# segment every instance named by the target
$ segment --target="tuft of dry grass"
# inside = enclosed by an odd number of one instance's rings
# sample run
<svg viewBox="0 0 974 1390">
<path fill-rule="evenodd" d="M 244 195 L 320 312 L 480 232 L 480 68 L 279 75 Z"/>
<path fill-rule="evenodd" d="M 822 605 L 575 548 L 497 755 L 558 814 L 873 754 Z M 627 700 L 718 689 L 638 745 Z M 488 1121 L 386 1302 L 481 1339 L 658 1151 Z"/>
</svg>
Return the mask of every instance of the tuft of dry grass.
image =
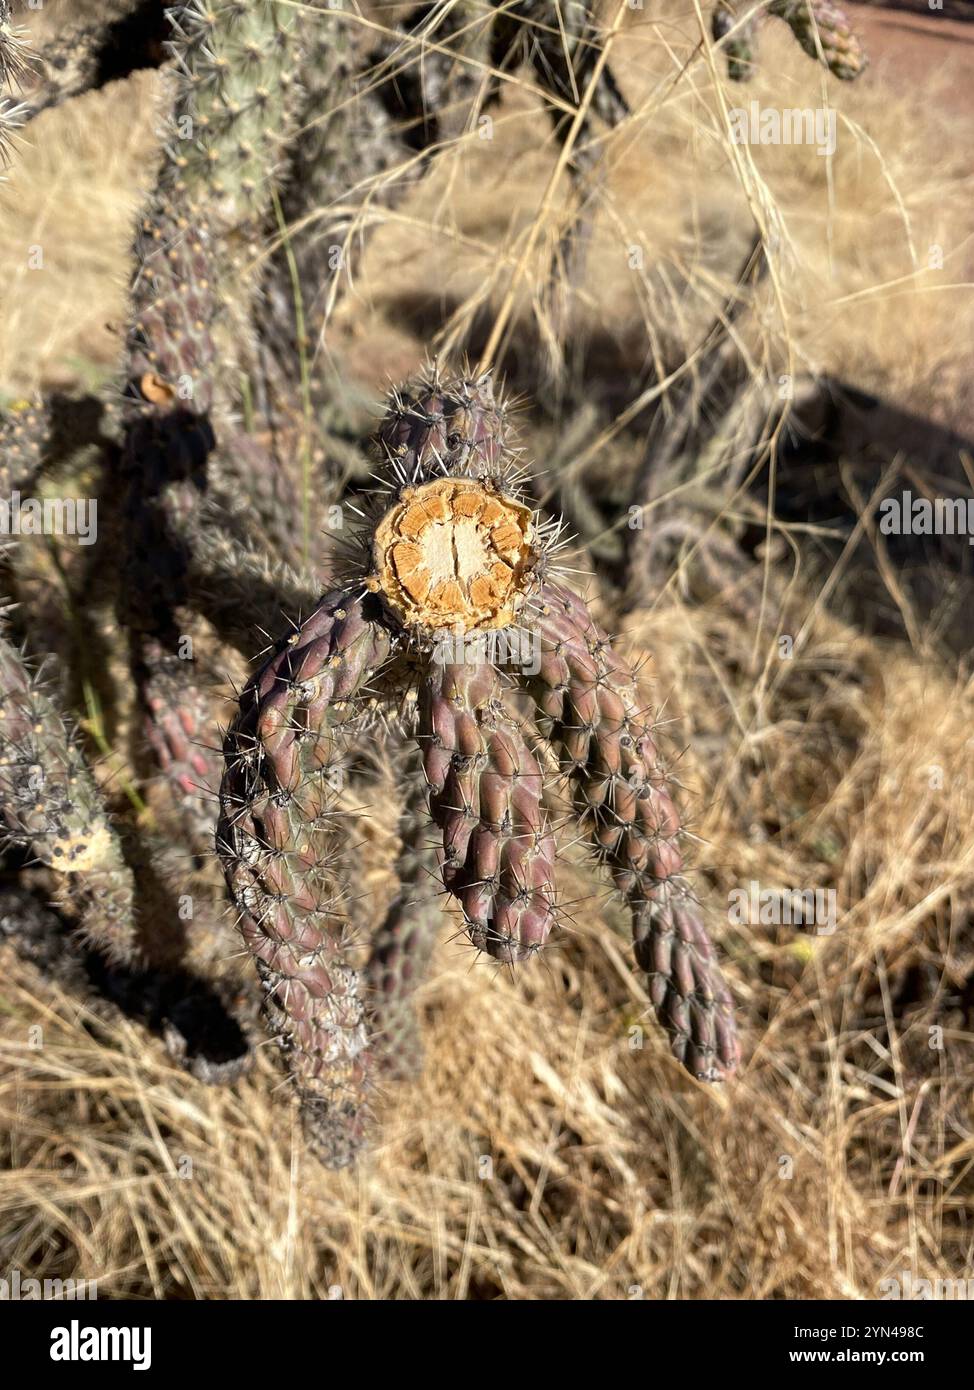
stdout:
<svg viewBox="0 0 974 1390">
<path fill-rule="evenodd" d="M 67 387 L 99 381 L 115 368 L 125 319 L 133 223 L 146 190 L 151 185 L 155 167 L 154 110 L 159 81 L 156 74 L 137 74 L 130 83 L 90 94 L 53 111 L 42 113 L 20 140 L 21 154 L 0 199 L 0 280 L 4 287 L 3 329 L 0 333 L 0 390 L 8 396 L 31 391 L 39 385 Z"/>
<path fill-rule="evenodd" d="M 573 336 L 610 345 L 631 362 L 634 382 L 647 367 L 675 366 L 693 349 L 731 288 L 758 222 L 769 239 L 779 297 L 769 294 L 763 321 L 749 331 L 755 358 L 792 373 L 812 370 L 846 378 L 956 425 L 967 417 L 966 360 L 955 344 L 974 330 L 973 253 L 966 211 L 974 178 L 952 98 L 964 64 L 961 52 L 911 87 L 892 79 L 892 63 L 877 54 L 864 79 L 849 85 L 830 80 L 802 54 L 784 25 L 768 21 L 761 31 L 761 68 L 749 85 L 730 83 L 719 59 L 709 67 L 693 6 L 649 0 L 614 41 L 611 60 L 634 115 L 616 132 L 596 131 L 603 182 L 585 187 L 593 222 L 584 274 L 573 289 Z M 407 353 L 401 332 L 434 326 L 443 347 L 457 346 L 460 331 L 501 304 L 527 240 L 541 219 L 531 267 L 516 289 L 522 353 L 534 344 L 531 321 L 553 248 L 578 199 L 564 174 L 547 212 L 541 199 L 558 157 L 558 141 L 541 116 L 539 99 L 517 81 L 509 83 L 488 127 L 479 125 L 447 144 L 430 175 L 374 234 L 363 257 L 353 255 L 354 292 L 338 310 L 335 332 L 354 346 L 364 378 L 382 385 L 389 356 L 397 367 Z M 836 118 L 836 153 L 825 158 L 811 145 L 730 146 L 726 114 L 753 101 L 762 108 L 828 108 Z"/>
</svg>

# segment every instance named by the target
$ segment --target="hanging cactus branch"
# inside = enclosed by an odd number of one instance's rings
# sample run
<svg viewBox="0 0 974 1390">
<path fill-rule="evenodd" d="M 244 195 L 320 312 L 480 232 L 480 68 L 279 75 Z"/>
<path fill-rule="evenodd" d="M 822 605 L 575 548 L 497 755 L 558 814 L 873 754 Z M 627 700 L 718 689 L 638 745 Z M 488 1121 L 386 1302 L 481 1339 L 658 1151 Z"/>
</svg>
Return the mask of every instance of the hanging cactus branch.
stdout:
<svg viewBox="0 0 974 1390">
<path fill-rule="evenodd" d="M 393 393 L 376 441 L 384 473 L 351 555 L 343 589 L 327 596 L 249 683 L 227 738 L 218 848 L 247 945 L 265 981 L 269 1024 L 286 1049 L 313 1144 L 327 1163 L 348 1163 L 365 1140 L 375 1065 L 361 975 L 351 958 L 355 933 L 342 912 L 342 836 L 329 774 L 339 766 L 366 706 L 385 706 L 391 725 L 409 693 L 418 693 L 418 712 L 399 727 L 418 739 L 443 887 L 459 903 L 472 944 L 501 962 L 519 962 L 541 950 L 556 924 L 555 839 L 544 812 L 542 768 L 506 698 L 519 674 L 511 653 L 540 652 L 519 678 L 539 706 L 535 737 L 548 744 L 572 790 L 578 822 L 631 909 L 637 962 L 649 974 L 652 1004 L 679 1061 L 699 1080 L 716 1081 L 734 1071 L 738 1058 L 732 1003 L 683 869 L 680 818 L 631 674 L 580 598 L 551 577 L 553 534 L 520 499 L 507 412 L 494 395 L 490 376 L 447 378 L 433 370 L 413 388 Z M 364 974 L 385 996 L 397 996 L 394 961 L 405 930 L 394 917 Z M 416 954 L 426 958 L 430 932 L 422 924 Z M 372 1026 L 381 1030 L 381 1002 Z"/>
</svg>

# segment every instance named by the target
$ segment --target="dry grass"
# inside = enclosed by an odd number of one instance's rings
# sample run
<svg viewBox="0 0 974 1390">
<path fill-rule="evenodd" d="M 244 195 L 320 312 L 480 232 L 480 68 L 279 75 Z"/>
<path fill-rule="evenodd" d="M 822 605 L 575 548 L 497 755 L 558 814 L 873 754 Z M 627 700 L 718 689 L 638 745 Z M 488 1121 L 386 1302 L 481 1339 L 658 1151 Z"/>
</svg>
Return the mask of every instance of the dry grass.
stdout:
<svg viewBox="0 0 974 1390">
<path fill-rule="evenodd" d="M 797 370 L 829 372 L 953 419 L 965 397 L 965 360 L 954 344 L 974 329 L 974 299 L 955 287 L 970 280 L 974 257 L 966 218 L 974 176 L 948 100 L 963 59 L 936 72 L 914 90 L 884 83 L 888 65 L 878 58 L 865 81 L 848 87 L 822 78 L 779 23 L 763 26 L 759 75 L 747 87 L 731 83 L 701 54 L 694 9 L 648 2 L 614 43 L 613 64 L 634 109 L 633 119 L 603 142 L 604 184 L 593 189 L 596 211 L 585 277 L 577 290 L 575 333 L 622 343 L 637 374 L 651 351 L 660 360 L 679 361 L 697 342 L 733 282 L 753 234 L 755 216 L 781 239 L 774 259 L 782 301 L 770 300 L 757 354 Z M 359 344 L 364 373 L 381 384 L 388 355 L 399 361 L 389 342 L 411 318 L 449 319 L 439 338 L 450 344 L 450 314 L 465 323 L 476 306 L 501 304 L 557 158 L 558 143 L 539 116 L 537 98 L 513 85 L 494 117 L 490 140 L 478 127 L 453 143 L 409 201 L 372 238 L 363 262 L 353 257 L 356 293 L 339 310 L 339 325 Z M 813 147 L 754 146 L 731 152 L 720 111 L 753 101 L 763 106 L 836 108 L 836 154 L 824 159 Z M 517 299 L 527 313 L 546 258 L 573 202 L 565 176 Z M 943 270 L 930 270 L 930 249 L 943 252 Z"/>
<path fill-rule="evenodd" d="M 930 655 L 858 631 L 841 586 L 822 609 L 807 565 L 791 588 L 785 632 L 810 624 L 794 661 L 776 660 L 774 604 L 763 630 L 728 596 L 691 604 L 676 587 L 627 623 L 634 654 L 651 654 L 654 683 L 698 818 L 700 879 L 741 1010 L 746 1062 L 739 1080 L 718 1091 L 694 1085 L 676 1068 L 652 1025 L 637 1047 L 648 998 L 629 965 L 623 914 L 573 849 L 560 868 L 572 924 L 538 967 L 512 973 L 475 962 L 450 923 L 422 1001 L 428 1056 L 424 1081 L 386 1097 L 380 1143 L 354 1175 L 327 1175 L 305 1156 L 273 1056 L 263 1048 L 254 1074 L 230 1089 L 209 1089 L 183 1074 L 137 1025 L 95 1014 L 1 947 L 0 1072 L 2 1263 L 43 1276 L 97 1278 L 102 1296 L 453 1298 L 872 1298 L 885 1276 L 974 1277 L 974 806 L 971 683 Z M 841 139 L 832 170 L 812 152 L 753 151 L 785 238 L 779 267 L 787 315 L 756 336 L 769 356 L 791 352 L 928 412 L 960 420 L 972 304 L 913 266 L 934 239 L 962 266 L 970 161 L 926 94 L 884 90 L 880 64 L 867 85 L 828 93 L 874 142 Z M 693 44 L 693 12 L 655 24 L 648 10 L 620 41 L 622 82 L 642 105 L 638 129 L 616 136 L 581 303 L 589 324 L 640 347 L 632 362 L 633 395 L 645 369 L 647 319 L 667 357 L 691 345 L 739 260 L 750 226 L 737 172 L 706 126 L 717 93 L 701 59 L 674 81 Z M 11 303 L 0 334 L 0 388 L 11 393 L 39 377 L 59 381 L 112 361 L 114 338 L 100 327 L 122 312 L 123 250 L 150 127 L 147 78 L 135 120 L 133 90 L 108 92 L 43 121 L 0 210 L 1 272 Z M 497 116 L 495 141 L 460 145 L 372 242 L 333 329 L 368 384 L 410 370 L 425 349 L 415 331 L 416 295 L 436 310 L 461 308 L 501 259 L 510 269 L 554 161 L 529 97 L 515 91 Z M 763 887 L 835 888 L 840 914 L 834 936 L 726 920 L 727 893 L 756 879 Z M 797 106 L 815 101 L 819 78 L 783 38 L 768 34 L 762 54 Z M 16 248 L 37 225 L 51 248 L 41 290 L 18 269 Z M 381 863 L 392 831 L 378 815 L 367 829 Z M 635 237 L 644 249 L 644 274 L 634 277 L 622 253 Z M 370 882 L 378 900 L 390 888 L 379 868 Z M 28 1029 L 41 1022 L 44 1047 L 31 1047 Z M 752 93 L 769 102 L 767 77 Z"/>
<path fill-rule="evenodd" d="M 21 140 L 16 172 L 0 198 L 0 281 L 4 288 L 3 330 L 0 334 L 0 391 L 8 396 L 33 390 L 39 385 L 64 386 L 95 383 L 116 368 L 125 316 L 132 228 L 144 191 L 151 186 L 155 165 L 154 100 L 160 82 L 155 74 L 137 74 L 126 92 L 117 88 L 91 93 L 57 110 L 43 113 Z"/>
</svg>

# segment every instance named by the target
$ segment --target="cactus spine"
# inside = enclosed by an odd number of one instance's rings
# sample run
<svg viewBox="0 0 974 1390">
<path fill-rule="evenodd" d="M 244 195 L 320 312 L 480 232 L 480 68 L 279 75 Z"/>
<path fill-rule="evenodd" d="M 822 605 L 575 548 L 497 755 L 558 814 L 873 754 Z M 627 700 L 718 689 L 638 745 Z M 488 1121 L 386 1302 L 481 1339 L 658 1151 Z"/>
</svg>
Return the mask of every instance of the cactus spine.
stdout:
<svg viewBox="0 0 974 1390">
<path fill-rule="evenodd" d="M 415 388 L 393 393 L 376 441 L 387 473 L 344 588 L 327 596 L 249 683 L 227 738 L 218 847 L 245 941 L 265 982 L 269 1025 L 285 1046 L 314 1148 L 334 1167 L 351 1161 L 364 1139 L 374 1076 L 408 1072 L 417 1039 L 409 1001 L 436 937 L 426 912 L 413 911 L 417 868 L 374 937 L 365 973 L 344 913 L 337 803 L 328 783 L 364 700 L 395 710 L 413 689 L 418 697 L 415 719 L 400 718 L 398 732 L 419 744 L 443 887 L 459 903 L 474 946 L 501 961 L 515 963 L 540 951 L 555 923 L 554 884 L 555 841 L 544 814 L 542 769 L 505 697 L 518 679 L 537 704 L 536 738 L 547 744 L 571 787 L 577 821 L 630 907 L 637 962 L 649 975 L 651 1001 L 676 1057 L 696 1079 L 716 1082 L 734 1071 L 738 1058 L 732 1002 L 683 871 L 680 821 L 650 728 L 638 708 L 635 679 L 578 597 L 549 576 L 548 532 L 516 496 L 506 414 L 486 377 L 444 379 L 434 370 Z M 541 660 L 519 668 L 499 639 L 517 632 L 534 638 Z M 421 833 L 415 824 L 403 838 L 407 856 Z"/>
</svg>

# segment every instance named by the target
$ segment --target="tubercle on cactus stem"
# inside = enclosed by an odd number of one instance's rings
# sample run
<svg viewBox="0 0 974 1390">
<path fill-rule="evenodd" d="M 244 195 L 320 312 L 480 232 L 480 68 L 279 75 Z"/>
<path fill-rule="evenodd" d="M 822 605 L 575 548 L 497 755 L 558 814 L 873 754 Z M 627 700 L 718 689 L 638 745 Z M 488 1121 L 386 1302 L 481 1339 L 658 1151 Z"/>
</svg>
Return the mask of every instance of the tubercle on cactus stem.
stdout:
<svg viewBox="0 0 974 1390">
<path fill-rule="evenodd" d="M 542 805 L 543 775 L 514 720 L 504 710 L 500 697 L 499 673 L 490 665 L 433 662 L 421 686 L 418 735 L 430 796 L 430 814 L 444 836 L 440 862 L 445 887 L 460 903 L 472 944 L 502 962 L 523 960 L 543 947 L 555 922 L 554 891 L 555 844 Z"/>
</svg>

